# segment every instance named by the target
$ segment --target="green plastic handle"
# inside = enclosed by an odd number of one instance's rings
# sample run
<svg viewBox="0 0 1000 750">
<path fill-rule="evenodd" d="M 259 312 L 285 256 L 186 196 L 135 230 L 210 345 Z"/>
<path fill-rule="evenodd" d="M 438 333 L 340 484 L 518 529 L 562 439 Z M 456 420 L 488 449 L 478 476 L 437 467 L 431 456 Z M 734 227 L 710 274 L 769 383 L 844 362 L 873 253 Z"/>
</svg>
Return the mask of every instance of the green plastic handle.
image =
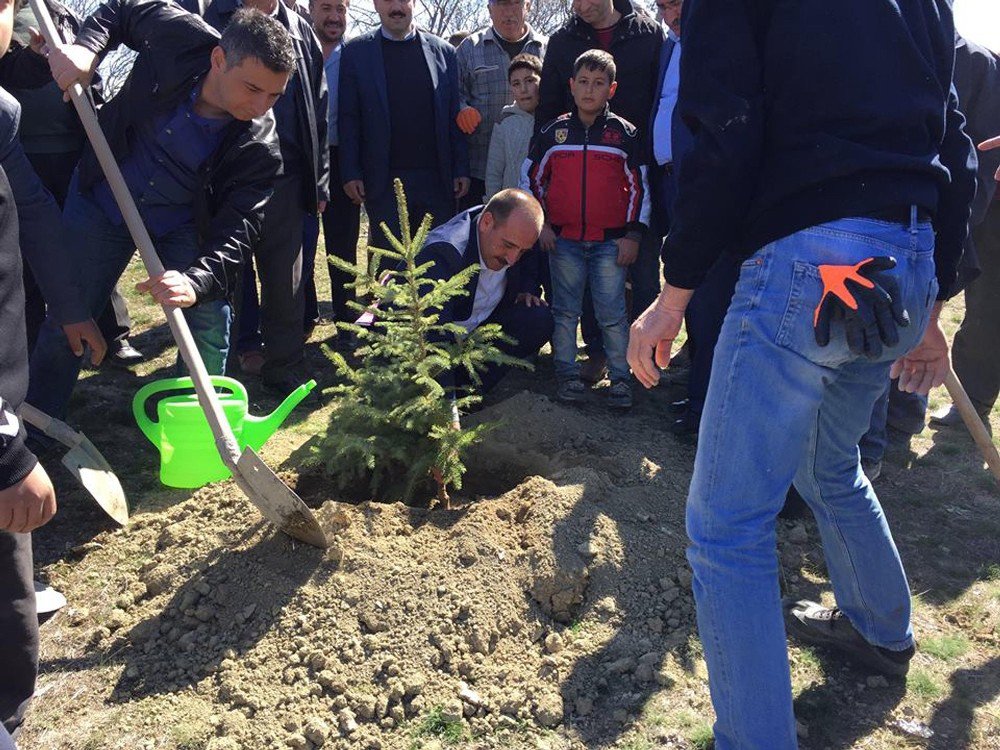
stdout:
<svg viewBox="0 0 1000 750">
<path fill-rule="evenodd" d="M 180 390 L 194 390 L 193 380 L 189 377 L 181 377 L 157 380 L 140 388 L 133 398 L 132 407 L 134 417 L 140 429 L 153 445 L 159 447 L 159 442 L 157 438 L 157 422 L 148 417 L 145 407 L 146 401 L 155 394 L 167 391 Z M 211 376 L 213 387 L 226 389 L 235 396 L 241 396 L 248 403 L 248 395 L 243 384 L 234 379 L 223 376 Z"/>
</svg>

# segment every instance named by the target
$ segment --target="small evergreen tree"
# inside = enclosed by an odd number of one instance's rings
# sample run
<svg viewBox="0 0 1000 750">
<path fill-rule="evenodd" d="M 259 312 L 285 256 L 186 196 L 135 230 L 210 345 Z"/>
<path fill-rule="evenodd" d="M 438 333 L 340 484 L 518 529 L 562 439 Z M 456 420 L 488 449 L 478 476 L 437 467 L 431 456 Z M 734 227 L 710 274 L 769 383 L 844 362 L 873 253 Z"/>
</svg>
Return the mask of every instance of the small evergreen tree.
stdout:
<svg viewBox="0 0 1000 750">
<path fill-rule="evenodd" d="M 367 312 L 374 318 L 370 326 L 338 322 L 338 328 L 357 337 L 356 364 L 328 347 L 323 348 L 343 382 L 331 389 L 337 401 L 327 432 L 318 443 L 319 458 L 341 488 L 366 480 L 373 497 L 408 502 L 420 485 L 431 479 L 436 483 L 437 500 L 448 506 L 448 487 L 461 488 L 464 471 L 463 455 L 492 425 L 482 424 L 472 428 L 461 427 L 457 416 L 482 400 L 470 391 L 450 392 L 438 380 L 449 370 L 464 371 L 475 385 L 480 383 L 479 372 L 492 363 L 529 367 L 524 361 L 506 355 L 495 346 L 506 338 L 497 324 L 482 325 L 468 333 L 460 325 L 439 322 L 439 311 L 451 298 L 467 295 L 466 287 L 479 268 L 472 266 L 443 281 L 425 278 L 431 263 L 416 265 L 416 258 L 430 230 L 430 216 L 425 216 L 415 236 L 410 236 L 408 212 L 401 182 L 394 181 L 402 237 L 395 238 L 384 223 L 380 226 L 391 248 L 369 247 L 369 266 L 351 264 L 331 256 L 328 261 L 356 278 L 351 286 L 374 302 L 370 306 L 348 303 L 360 313 Z"/>
</svg>

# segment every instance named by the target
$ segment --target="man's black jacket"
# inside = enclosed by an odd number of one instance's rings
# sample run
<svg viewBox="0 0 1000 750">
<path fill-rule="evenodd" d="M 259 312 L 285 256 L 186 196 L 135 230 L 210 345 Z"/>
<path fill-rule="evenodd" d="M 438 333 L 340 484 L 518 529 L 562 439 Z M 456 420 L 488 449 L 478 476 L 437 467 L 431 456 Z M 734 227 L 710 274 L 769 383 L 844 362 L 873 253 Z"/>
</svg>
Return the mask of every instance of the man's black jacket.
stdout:
<svg viewBox="0 0 1000 750">
<path fill-rule="evenodd" d="M 616 63 L 618 87 L 615 95 L 610 101 L 611 110 L 638 127 L 642 136 L 653 104 L 658 71 L 660 50 L 665 37 L 659 24 L 636 10 L 629 0 L 615 0 L 614 7 L 622 16 L 614 29 L 610 51 Z M 542 126 L 575 107 L 568 83 L 573 74 L 573 65 L 578 56 L 589 50 L 599 48 L 596 34 L 592 26 L 573 14 L 567 22 L 550 37 L 543 64 L 539 104 L 535 113 L 536 135 Z"/>
<path fill-rule="evenodd" d="M 122 43 L 139 52 L 132 70 L 118 94 L 103 107 L 98 117 L 118 163 L 129 157 L 129 145 L 141 120 L 165 112 L 172 112 L 210 68 L 210 54 L 220 35 L 200 18 L 166 0 L 110 0 L 88 17 L 75 42 L 102 56 Z M 230 296 L 243 259 L 258 238 L 265 204 L 272 192 L 274 179 L 280 170 L 281 161 L 271 112 L 250 122 L 232 121 L 224 132 L 222 144 L 199 170 L 200 188 L 195 194 L 193 208 L 202 254 L 185 272 L 195 289 L 199 302 Z M 92 148 L 88 144 L 79 166 L 81 187 L 90 188 L 104 177 Z"/>
<path fill-rule="evenodd" d="M 25 431 L 14 413 L 24 400 L 28 383 L 28 360 L 24 310 L 24 297 L 22 275 L 22 260 L 18 245 L 18 226 L 17 213 L 10 186 L 4 172 L 0 168 L 0 489 L 5 489 L 19 482 L 31 472 L 38 461 L 24 444 Z"/>
<path fill-rule="evenodd" d="M 277 0 L 276 19 L 289 31 L 296 54 L 296 70 L 284 95 L 295 97 L 295 111 L 299 116 L 296 123 L 298 137 L 310 170 L 303 187 L 303 209 L 310 214 L 317 213 L 318 201 L 330 201 L 329 185 L 330 169 L 328 139 L 328 90 L 324 70 L 323 53 L 309 23 L 297 13 L 287 8 L 283 0 Z M 221 33 L 236 11 L 243 6 L 240 0 L 214 0 L 206 9 L 203 17 L 206 22 Z"/>
<path fill-rule="evenodd" d="M 695 141 L 680 162 L 673 222 L 665 250 L 665 276 L 670 285 L 695 289 L 723 249 L 747 256 L 770 242 L 803 229 L 840 218 L 917 205 L 932 214 L 936 238 L 935 259 L 942 300 L 953 293 L 974 191 L 975 158 L 951 84 L 955 55 L 955 35 L 950 0 L 840 0 L 836 2 L 802 2 L 798 0 L 687 0 L 683 12 L 684 43 L 678 110 Z"/>
</svg>

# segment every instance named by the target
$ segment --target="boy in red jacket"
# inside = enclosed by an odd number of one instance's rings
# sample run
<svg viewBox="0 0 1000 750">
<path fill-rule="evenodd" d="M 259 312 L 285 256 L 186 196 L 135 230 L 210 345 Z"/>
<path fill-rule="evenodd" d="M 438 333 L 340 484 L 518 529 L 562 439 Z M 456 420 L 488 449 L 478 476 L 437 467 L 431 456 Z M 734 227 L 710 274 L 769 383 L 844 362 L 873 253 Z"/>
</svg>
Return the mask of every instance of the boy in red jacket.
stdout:
<svg viewBox="0 0 1000 750">
<path fill-rule="evenodd" d="M 546 224 L 540 239 L 541 248 L 548 251 L 552 280 L 555 329 L 552 339 L 559 400 L 580 401 L 586 398 L 586 388 L 578 373 L 576 334 L 585 288 L 589 284 L 606 351 L 611 380 L 607 404 L 625 410 L 633 405 L 627 360 L 628 324 L 625 302 L 626 268 L 636 260 L 639 242 L 648 228 L 650 207 L 640 139 L 633 125 L 610 111 L 608 104 L 616 89 L 616 66 L 610 53 L 592 49 L 577 57 L 570 85 L 575 108 L 544 126 L 535 140 L 525 164 L 522 187 L 531 190 L 545 208 Z"/>
</svg>

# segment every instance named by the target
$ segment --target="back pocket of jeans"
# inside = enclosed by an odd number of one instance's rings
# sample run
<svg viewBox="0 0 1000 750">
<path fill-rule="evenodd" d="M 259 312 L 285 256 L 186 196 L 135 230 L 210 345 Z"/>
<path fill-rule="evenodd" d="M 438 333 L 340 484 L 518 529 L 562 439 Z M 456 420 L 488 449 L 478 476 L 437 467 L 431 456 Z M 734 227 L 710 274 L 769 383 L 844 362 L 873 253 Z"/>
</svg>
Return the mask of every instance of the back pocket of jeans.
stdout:
<svg viewBox="0 0 1000 750">
<path fill-rule="evenodd" d="M 832 322 L 829 344 L 822 347 L 816 342 L 814 323 L 817 309 L 823 294 L 823 285 L 818 268 L 811 264 L 795 260 L 787 303 L 775 339 L 778 345 L 795 352 L 814 363 L 826 367 L 837 367 L 855 358 L 847 345 L 842 321 Z"/>
</svg>

